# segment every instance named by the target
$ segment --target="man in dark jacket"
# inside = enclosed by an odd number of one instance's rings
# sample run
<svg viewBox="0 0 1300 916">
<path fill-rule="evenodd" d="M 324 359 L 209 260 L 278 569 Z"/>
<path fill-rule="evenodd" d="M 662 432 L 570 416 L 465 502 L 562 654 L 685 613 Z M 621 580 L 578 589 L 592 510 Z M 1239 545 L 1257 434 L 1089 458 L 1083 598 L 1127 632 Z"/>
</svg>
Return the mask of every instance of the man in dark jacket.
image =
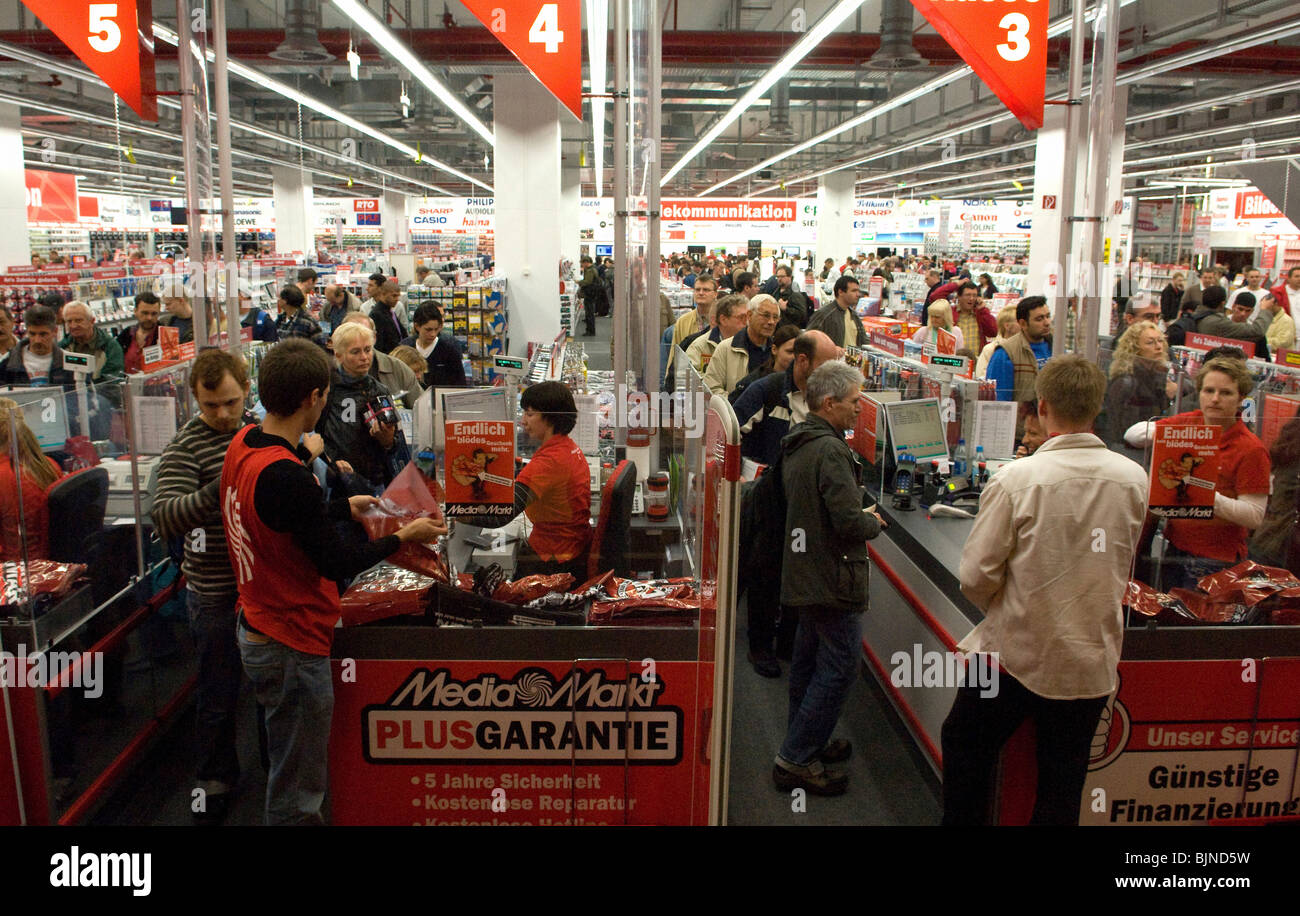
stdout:
<svg viewBox="0 0 1300 916">
<path fill-rule="evenodd" d="M 805 497 L 788 503 L 781 589 L 781 604 L 798 608 L 800 617 L 790 675 L 789 727 L 773 768 L 773 783 L 785 792 L 799 787 L 815 794 L 838 795 L 847 789 L 847 774 L 827 769 L 825 764 L 843 761 L 852 753 L 847 740 L 829 740 L 856 675 L 861 643 L 858 615 L 866 609 L 868 584 L 867 540 L 878 535 L 884 522 L 877 514 L 863 512 L 863 493 L 858 481 L 855 461 L 843 434 L 855 426 L 860 409 L 861 371 L 835 360 L 814 371 L 807 382 L 808 420 L 794 428 L 783 442 L 783 492 Z"/>
<path fill-rule="evenodd" d="M 781 316 L 779 324 L 793 324 L 800 328 L 806 328 L 810 311 L 807 296 L 794 287 L 792 268 L 784 264 L 777 267 L 775 273 L 776 291 L 771 293 L 777 300 L 781 308 Z"/>
<path fill-rule="evenodd" d="M 440 337 L 443 324 L 443 316 L 436 304 L 429 302 L 419 306 L 412 318 L 412 328 L 414 335 L 402 339 L 401 344 L 413 348 L 426 361 L 427 369 L 420 381 L 424 388 L 463 387 L 467 385 L 461 354 L 453 343 Z"/>
<path fill-rule="evenodd" d="M 1182 272 L 1175 272 L 1169 282 L 1161 292 L 1160 305 L 1162 319 L 1168 324 L 1174 321 L 1179 317 L 1180 311 L 1179 305 L 1183 292 L 1185 277 Z"/>
<path fill-rule="evenodd" d="M 1227 296 L 1226 291 L 1216 284 L 1201 290 L 1201 306 L 1192 313 L 1191 319 L 1195 322 L 1198 333 L 1239 340 L 1247 340 L 1254 343 L 1256 358 L 1268 360 L 1265 334 L 1272 321 L 1272 313 L 1262 308 L 1253 322 L 1239 323 L 1232 321 L 1223 311 Z"/>
<path fill-rule="evenodd" d="M 408 335 L 399 315 L 401 290 L 396 280 L 388 279 L 378 290 L 374 307 L 370 315 L 374 322 L 376 335 L 375 348 L 379 352 L 388 353 Z"/>
<path fill-rule="evenodd" d="M 124 355 L 124 370 L 129 373 L 143 372 L 144 359 L 143 354 L 144 349 L 157 344 L 159 320 L 161 311 L 161 305 L 158 296 L 151 292 L 145 291 L 136 295 L 134 313 L 136 324 L 128 326 L 119 333 L 117 339 Z"/>
<path fill-rule="evenodd" d="M 841 276 L 835 282 L 833 289 L 834 301 L 814 312 L 808 323 L 808 330 L 820 330 L 827 334 L 836 345 L 842 347 L 867 345 L 868 336 L 855 308 L 860 296 L 860 287 L 857 280 L 848 276 Z"/>
<path fill-rule="evenodd" d="M 595 336 L 595 319 L 602 303 L 604 298 L 604 288 L 603 281 L 594 266 L 592 259 L 588 256 L 584 256 L 580 262 L 582 273 L 582 278 L 579 283 L 579 291 L 584 303 L 584 313 L 585 331 L 583 336 Z"/>
<path fill-rule="evenodd" d="M 804 421 L 809 413 L 804 394 L 810 374 L 824 363 L 839 357 L 843 354 L 823 332 L 807 331 L 794 340 L 794 361 L 784 373 L 772 373 L 747 388 L 734 405 L 742 436 L 741 455 L 768 466 L 775 464 L 781 452 L 781 443 L 791 427 Z M 746 581 L 749 649 L 748 658 L 757 673 L 765 677 L 778 677 L 781 673 L 777 657 L 790 659 L 798 616 L 794 608 L 782 609 L 780 605 L 780 566 L 760 559 L 751 566 L 757 573 Z M 754 546 L 742 541 L 742 555 Z M 776 639 L 776 654 L 772 649 Z"/>
<path fill-rule="evenodd" d="M 45 305 L 34 305 L 28 307 L 22 316 L 26 325 L 26 336 L 8 355 L 0 372 L 0 380 L 6 385 L 21 387 L 49 385 L 71 390 L 75 385 L 75 374 L 63 366 L 62 352 L 56 347 L 57 327 L 55 312 Z"/>
</svg>

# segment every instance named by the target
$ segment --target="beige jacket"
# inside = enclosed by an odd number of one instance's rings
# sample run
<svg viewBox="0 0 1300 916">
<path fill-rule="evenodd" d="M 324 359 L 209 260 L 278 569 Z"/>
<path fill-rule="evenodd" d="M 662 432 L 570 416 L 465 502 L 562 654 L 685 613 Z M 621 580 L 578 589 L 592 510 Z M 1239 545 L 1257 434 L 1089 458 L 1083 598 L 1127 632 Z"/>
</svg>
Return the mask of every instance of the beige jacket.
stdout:
<svg viewBox="0 0 1300 916">
<path fill-rule="evenodd" d="M 1108 450 L 1100 439 L 1090 433 L 1053 436 L 1030 457 L 1019 459 L 997 472 L 983 492 L 978 515 L 963 550 L 960 571 L 961 591 L 986 614 L 984 619 L 958 646 L 964 652 L 998 653 L 1000 666 L 1036 695 L 1051 699 L 1076 699 L 1106 696 L 1115 690 L 1123 633 L 1122 601 L 1146 510 L 1147 477 L 1140 464 Z"/>
<path fill-rule="evenodd" d="M 1296 342 L 1296 327 L 1294 319 L 1283 310 L 1278 310 L 1273 319 L 1266 333 L 1266 340 L 1271 354 L 1278 349 L 1294 349 Z"/>
<path fill-rule="evenodd" d="M 697 371 L 703 376 L 718 344 L 718 343 L 710 339 L 711 331 L 697 338 L 691 343 L 686 352 L 688 358 Z"/>
<path fill-rule="evenodd" d="M 665 373 L 665 379 L 671 374 L 677 352 L 681 352 L 680 345 L 683 340 L 699 330 L 699 318 L 697 309 L 692 309 L 691 311 L 680 316 L 673 325 L 673 331 L 668 361 Z M 707 327 L 709 323 L 708 318 L 705 318 L 703 323 Z"/>
<path fill-rule="evenodd" d="M 749 352 L 743 347 L 737 347 L 733 343 L 734 338 L 719 341 L 703 376 L 704 384 L 714 393 L 726 397 L 749 373 Z M 749 333 L 743 328 L 740 334 Z"/>
</svg>

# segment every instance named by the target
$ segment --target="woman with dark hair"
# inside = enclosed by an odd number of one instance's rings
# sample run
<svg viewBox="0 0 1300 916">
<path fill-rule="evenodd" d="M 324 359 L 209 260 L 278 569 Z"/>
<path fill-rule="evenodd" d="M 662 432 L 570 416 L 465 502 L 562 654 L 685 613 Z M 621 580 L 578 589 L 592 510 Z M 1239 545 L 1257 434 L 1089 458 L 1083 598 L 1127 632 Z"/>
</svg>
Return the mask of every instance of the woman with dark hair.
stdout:
<svg viewBox="0 0 1300 916">
<path fill-rule="evenodd" d="M 986 273 L 982 273 L 979 277 L 979 291 L 981 298 L 988 300 L 1000 291 L 996 287 L 990 274 Z"/>
<path fill-rule="evenodd" d="M 1269 453 L 1272 470 L 1272 485 L 1264 520 L 1249 542 L 1249 558 L 1261 564 L 1285 568 L 1300 575 L 1300 542 L 1295 541 L 1296 525 L 1300 503 L 1300 416 L 1288 422 L 1280 432 Z"/>
<path fill-rule="evenodd" d="M 756 369 L 744 377 L 728 395 L 729 402 L 734 405 L 747 387 L 773 372 L 785 372 L 794 358 L 794 341 L 802 331 L 797 325 L 781 324 L 770 338 L 770 351 L 765 361 Z"/>
<path fill-rule="evenodd" d="M 498 527 L 510 524 L 517 534 L 527 533 L 527 543 L 521 546 L 516 563 L 516 578 L 527 574 L 570 572 L 578 584 L 586 580 L 586 563 L 591 541 L 590 512 L 590 470 L 582 450 L 568 435 L 576 425 L 577 409 L 572 393 L 565 384 L 551 381 L 532 385 L 522 392 L 520 425 L 529 438 L 539 443 L 532 457 L 514 481 L 515 517 Z"/>
</svg>

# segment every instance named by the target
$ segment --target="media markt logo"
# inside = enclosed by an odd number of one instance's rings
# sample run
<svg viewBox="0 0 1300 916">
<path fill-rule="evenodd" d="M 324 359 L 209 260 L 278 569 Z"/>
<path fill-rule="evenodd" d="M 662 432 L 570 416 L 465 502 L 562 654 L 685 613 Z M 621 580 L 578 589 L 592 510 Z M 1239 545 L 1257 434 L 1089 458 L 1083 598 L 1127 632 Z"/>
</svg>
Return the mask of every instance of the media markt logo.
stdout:
<svg viewBox="0 0 1300 916">
<path fill-rule="evenodd" d="M 680 707 L 660 704 L 665 685 L 662 676 L 648 681 L 633 673 L 625 679 L 609 679 L 603 670 L 574 670 L 559 678 L 543 668 L 525 668 L 511 678 L 485 672 L 468 681 L 455 680 L 448 669 L 413 671 L 385 703 L 366 706 L 362 711 L 363 754 L 367 762 L 379 764 L 443 763 L 482 764 L 539 762 L 623 765 L 673 765 L 681 760 L 683 717 Z"/>
</svg>

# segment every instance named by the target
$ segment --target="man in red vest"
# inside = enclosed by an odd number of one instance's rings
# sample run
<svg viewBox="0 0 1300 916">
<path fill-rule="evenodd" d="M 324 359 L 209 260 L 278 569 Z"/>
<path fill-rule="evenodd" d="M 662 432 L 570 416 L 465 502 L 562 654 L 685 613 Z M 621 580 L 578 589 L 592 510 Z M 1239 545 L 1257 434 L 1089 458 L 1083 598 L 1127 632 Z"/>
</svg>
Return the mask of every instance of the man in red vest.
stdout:
<svg viewBox="0 0 1300 916">
<path fill-rule="evenodd" d="M 230 442 L 223 466 L 220 489 L 223 523 L 238 589 L 238 639 L 243 665 L 265 710 L 270 763 L 266 805 L 267 825 L 320 824 L 333 702 L 332 678 L 329 660 L 334 627 L 341 611 L 337 584 L 382 561 L 405 542 L 428 543 L 449 531 L 443 522 L 425 518 L 410 522 L 396 533 L 372 542 L 357 543 L 341 537 L 335 523 L 359 516 L 378 500 L 362 495 L 325 504 L 316 478 L 303 462 L 312 456 L 298 442 L 314 429 L 327 400 L 332 364 L 323 350 L 306 339 L 295 338 L 276 344 L 264 358 L 259 373 L 259 394 L 268 415 L 260 426 L 246 426 Z"/>
<path fill-rule="evenodd" d="M 1273 297 L 1288 315 L 1296 315 L 1293 306 L 1300 305 L 1300 266 L 1289 268 L 1283 282 L 1274 287 L 1270 291 Z"/>
</svg>

